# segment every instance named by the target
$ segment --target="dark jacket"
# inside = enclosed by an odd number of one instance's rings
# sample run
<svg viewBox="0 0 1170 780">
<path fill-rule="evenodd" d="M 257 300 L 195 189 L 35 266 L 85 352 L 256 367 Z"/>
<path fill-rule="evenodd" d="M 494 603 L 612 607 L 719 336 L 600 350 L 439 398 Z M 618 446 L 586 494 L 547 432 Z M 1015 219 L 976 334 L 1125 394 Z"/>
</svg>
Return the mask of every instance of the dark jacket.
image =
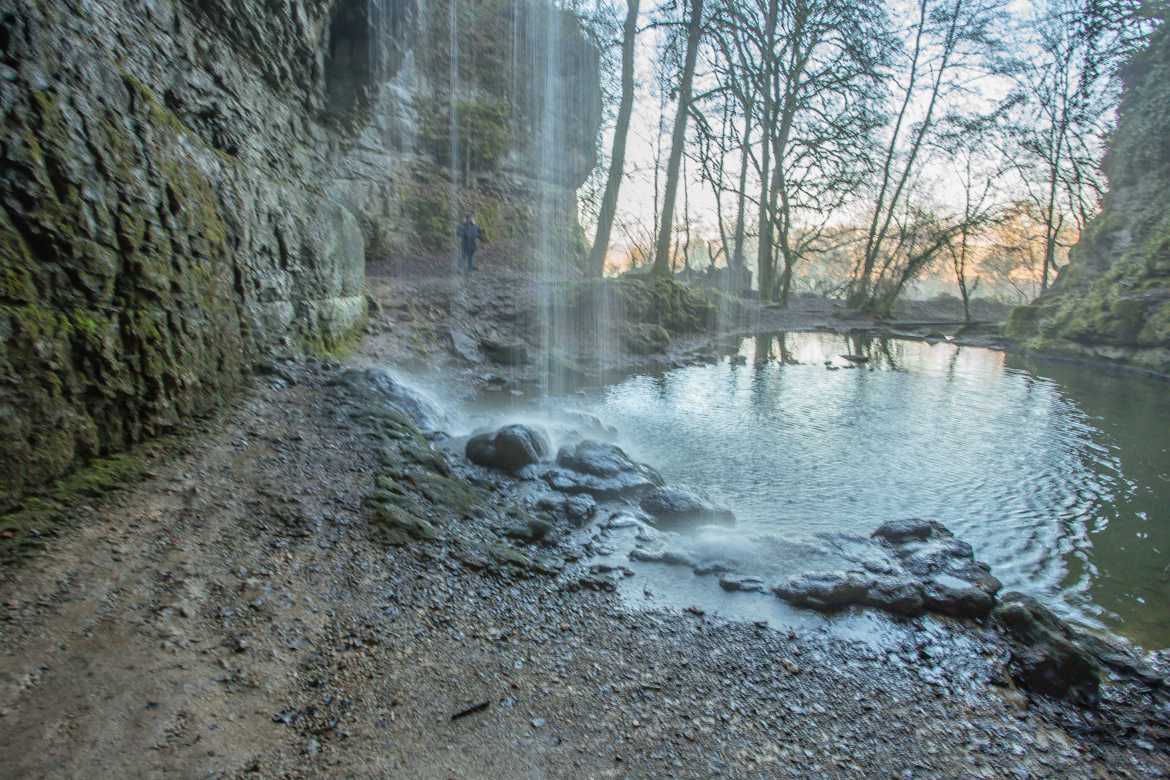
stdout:
<svg viewBox="0 0 1170 780">
<path fill-rule="evenodd" d="M 472 254 L 477 250 L 478 242 L 484 239 L 484 235 L 481 227 L 473 222 L 464 222 L 459 225 L 457 233 L 464 254 Z"/>
</svg>

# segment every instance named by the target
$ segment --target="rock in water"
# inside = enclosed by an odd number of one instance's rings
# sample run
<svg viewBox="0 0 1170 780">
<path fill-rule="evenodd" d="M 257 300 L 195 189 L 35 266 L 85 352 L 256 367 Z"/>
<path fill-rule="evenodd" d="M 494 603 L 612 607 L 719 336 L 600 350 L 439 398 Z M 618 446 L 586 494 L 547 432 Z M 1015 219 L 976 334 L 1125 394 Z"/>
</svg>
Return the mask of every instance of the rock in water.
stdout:
<svg viewBox="0 0 1170 780">
<path fill-rule="evenodd" d="M 539 428 L 520 424 L 512 424 L 501 428 L 493 433 L 484 433 L 474 436 L 467 442 L 465 453 L 469 460 L 479 465 L 514 472 L 546 459 L 551 452 L 551 446 L 547 434 Z"/>
<path fill-rule="evenodd" d="M 633 461 L 623 450 L 615 445 L 586 439 L 570 446 L 562 447 L 558 452 L 556 461 L 559 468 L 551 469 L 542 476 L 554 490 L 572 494 L 589 494 L 596 498 L 614 498 L 644 493 L 662 485 L 663 480 L 660 474 L 650 466 Z"/>
<path fill-rule="evenodd" d="M 1078 633 L 1032 597 L 1019 593 L 1006 593 L 993 614 L 996 621 L 1003 629 L 1012 647 L 1013 676 L 1022 685 L 1037 692 L 1061 698 L 1067 698 L 1089 706 L 1095 705 L 1099 697 L 1100 669 L 1096 660 L 1078 639 Z"/>
<path fill-rule="evenodd" d="M 719 583 L 720 587 L 726 591 L 756 592 L 760 593 L 764 592 L 765 588 L 763 580 L 759 578 L 732 574 L 725 574 L 720 578 Z"/>
<path fill-rule="evenodd" d="M 901 615 L 916 615 L 927 611 L 959 617 L 984 618 L 994 609 L 1000 582 L 990 574 L 989 566 L 975 560 L 970 545 L 955 538 L 952 533 L 937 521 L 912 519 L 887 523 L 876 530 L 870 540 L 851 537 L 855 546 L 850 551 L 850 560 L 860 565 L 862 570 L 811 572 L 795 576 L 778 584 L 773 590 L 777 596 L 796 605 L 827 611 L 853 606 L 870 606 Z"/>
<path fill-rule="evenodd" d="M 333 380 L 333 384 L 344 388 L 358 399 L 370 404 L 387 406 L 404 415 L 423 431 L 435 431 L 446 417 L 436 405 L 417 391 L 404 385 L 387 369 L 375 368 L 349 369 Z"/>
<path fill-rule="evenodd" d="M 731 510 L 716 506 L 704 495 L 696 491 L 679 487 L 659 487 L 641 498 L 640 505 L 643 511 L 652 516 L 654 525 L 661 527 L 674 527 L 686 525 L 715 524 L 731 526 L 735 524 L 735 515 Z"/>
<path fill-rule="evenodd" d="M 959 617 L 983 618 L 994 608 L 1001 583 L 991 575 L 988 565 L 975 560 L 971 546 L 955 537 L 945 526 L 934 520 L 910 519 L 885 523 L 873 533 L 873 537 L 889 545 L 903 567 L 923 585 L 927 610 Z"/>
<path fill-rule="evenodd" d="M 861 572 L 828 572 L 799 575 L 779 584 L 772 590 L 776 595 L 792 604 L 822 611 L 835 611 L 851 606 L 868 606 L 896 614 L 910 616 L 921 614 L 925 609 L 926 601 L 921 584 L 909 578 L 883 577 Z"/>
<path fill-rule="evenodd" d="M 661 476 L 648 466 L 634 462 L 621 448 L 615 445 L 586 439 L 574 445 L 560 448 L 557 457 L 557 464 L 563 467 L 581 473 L 604 478 L 610 478 L 633 472 L 644 475 L 661 485 Z"/>
</svg>

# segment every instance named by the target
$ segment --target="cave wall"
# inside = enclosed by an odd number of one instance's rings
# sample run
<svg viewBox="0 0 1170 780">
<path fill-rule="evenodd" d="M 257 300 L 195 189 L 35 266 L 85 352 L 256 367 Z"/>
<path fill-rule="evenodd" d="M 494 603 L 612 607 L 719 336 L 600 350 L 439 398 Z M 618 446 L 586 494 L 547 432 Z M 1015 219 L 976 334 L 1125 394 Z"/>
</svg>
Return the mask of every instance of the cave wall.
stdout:
<svg viewBox="0 0 1170 780">
<path fill-rule="evenodd" d="M 1100 214 L 1089 223 L 1051 290 L 1032 304 L 1013 310 L 1007 325 L 1008 335 L 1035 349 L 1069 355 L 1100 358 L 1170 376 L 1170 131 L 1170 29 L 1163 25 L 1122 72 L 1123 94 L 1117 123 L 1103 166 L 1110 185 Z"/>
<path fill-rule="evenodd" d="M 448 90 L 448 101 L 490 102 L 505 123 L 494 158 L 452 171 L 428 142 L 419 109 L 444 94 L 416 51 L 429 13 L 413 0 L 8 0 L 0 10 L 0 108 L 4 116 L 0 179 L 0 499 L 0 511 L 90 458 L 114 453 L 215 408 L 235 391 L 257 361 L 273 353 L 329 352 L 350 342 L 365 321 L 364 270 L 368 253 L 416 252 L 425 240 L 442 250 L 454 230 L 424 197 L 439 176 L 448 211 L 479 204 L 484 212 L 530 213 L 550 190 L 567 203 L 586 174 L 601 107 L 592 90 L 576 89 L 561 108 L 591 126 L 577 166 L 552 182 L 533 174 L 528 143 L 516 133 L 511 97 L 471 84 Z M 573 51 L 591 50 L 575 27 Z M 479 8 L 479 0 L 458 0 L 460 7 Z M 362 35 L 381 36 L 372 48 Z"/>
</svg>

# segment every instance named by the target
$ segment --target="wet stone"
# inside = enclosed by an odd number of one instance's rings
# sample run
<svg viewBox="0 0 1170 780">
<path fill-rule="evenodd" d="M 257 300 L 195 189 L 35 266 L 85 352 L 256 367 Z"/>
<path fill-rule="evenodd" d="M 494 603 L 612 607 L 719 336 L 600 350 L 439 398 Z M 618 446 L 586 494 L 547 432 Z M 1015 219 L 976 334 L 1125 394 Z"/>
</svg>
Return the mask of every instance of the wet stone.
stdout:
<svg viewBox="0 0 1170 780">
<path fill-rule="evenodd" d="M 631 549 L 628 557 L 632 560 L 641 562 L 660 563 L 670 565 L 682 566 L 692 568 L 698 565 L 692 557 L 684 553 L 666 548 L 639 548 Z"/>
<path fill-rule="evenodd" d="M 589 494 L 562 495 L 556 494 L 541 496 L 535 505 L 538 510 L 549 512 L 562 516 L 572 525 L 576 527 L 583 527 L 597 512 L 597 503 Z"/>
<path fill-rule="evenodd" d="M 587 494 L 597 499 L 607 499 L 639 495 L 663 484 L 662 477 L 652 467 L 635 462 L 620 448 L 615 445 L 586 439 L 573 445 L 562 447 L 557 454 L 557 468 L 548 469 L 542 476 L 550 487 L 560 492 L 572 494 Z"/>
<path fill-rule="evenodd" d="M 542 430 L 532 426 L 515 424 L 505 426 L 494 432 L 475 435 L 466 443 L 465 454 L 469 460 L 479 465 L 514 472 L 541 461 L 550 455 L 551 449 L 547 434 Z"/>
<path fill-rule="evenodd" d="M 735 514 L 728 509 L 714 505 L 708 497 L 698 491 L 680 487 L 659 487 L 640 498 L 640 506 L 652 519 L 652 523 L 657 527 L 670 527 L 689 526 L 705 524 L 735 525 Z"/>
<path fill-rule="evenodd" d="M 505 531 L 505 535 L 511 538 L 531 543 L 555 541 L 556 534 L 554 524 L 542 518 L 529 516 L 525 518 L 520 522 L 510 527 Z"/>
<path fill-rule="evenodd" d="M 1085 705 L 1095 705 L 1099 698 L 1100 668 L 1098 661 L 1081 639 L 1081 635 L 1035 599 L 1024 594 L 1013 592 L 1004 595 L 992 616 L 1003 630 L 1012 648 L 1011 667 L 1013 676 L 1018 683 L 1031 690 L 1058 698 L 1066 698 Z"/>
<path fill-rule="evenodd" d="M 795 605 L 826 611 L 840 610 L 852 606 L 868 606 L 899 615 L 911 616 L 931 612 L 966 618 L 985 618 L 995 606 L 1000 584 L 991 574 L 988 566 L 975 560 L 970 546 L 958 539 L 937 521 L 914 519 L 887 523 L 877 529 L 869 540 L 850 536 L 835 539 L 847 553 L 849 560 L 862 569 L 806 573 L 792 577 L 778 584 L 773 590 L 777 596 Z"/>
<path fill-rule="evenodd" d="M 761 593 L 765 591 L 765 585 L 762 579 L 755 577 L 731 574 L 725 574 L 719 579 L 719 585 L 724 591 L 757 592 Z"/>
</svg>

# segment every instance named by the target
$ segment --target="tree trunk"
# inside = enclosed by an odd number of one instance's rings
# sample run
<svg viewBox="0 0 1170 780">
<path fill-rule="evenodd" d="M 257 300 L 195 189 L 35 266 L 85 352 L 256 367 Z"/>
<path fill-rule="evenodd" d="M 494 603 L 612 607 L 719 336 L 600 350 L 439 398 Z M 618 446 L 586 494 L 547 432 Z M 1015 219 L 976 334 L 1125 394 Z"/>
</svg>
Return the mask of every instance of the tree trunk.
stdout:
<svg viewBox="0 0 1170 780">
<path fill-rule="evenodd" d="M 611 156 L 611 163 L 600 209 L 598 225 L 588 264 L 589 273 L 598 277 L 602 276 L 621 184 L 624 176 L 624 157 L 634 98 L 634 65 L 638 15 L 640 0 L 627 0 L 627 13 L 624 26 L 622 64 L 622 90 Z"/>
<path fill-rule="evenodd" d="M 672 143 L 666 176 L 666 183 L 655 258 L 654 273 L 667 276 L 670 272 L 670 251 L 673 226 L 673 210 L 677 194 L 679 173 L 690 110 L 693 78 L 702 29 L 703 0 L 691 0 L 691 6 L 684 66 L 679 91 L 678 102 L 672 136 Z"/>
<path fill-rule="evenodd" d="M 779 290 L 777 296 L 777 302 L 783 306 L 787 306 L 789 299 L 793 274 L 793 264 L 786 259 L 779 283 Z"/>
<path fill-rule="evenodd" d="M 729 265 L 733 284 L 733 291 L 739 292 L 742 288 L 743 271 L 747 260 L 744 255 L 746 203 L 746 191 L 747 176 L 750 157 L 751 107 L 749 106 L 745 116 L 745 125 L 741 153 L 741 165 L 739 175 L 734 240 L 734 251 Z"/>
<path fill-rule="evenodd" d="M 762 79 L 763 111 L 761 118 L 762 145 L 761 154 L 759 214 L 759 233 L 757 259 L 757 272 L 759 279 L 759 291 L 761 300 L 767 300 L 774 285 L 773 231 L 769 208 L 770 202 L 771 152 L 770 131 L 774 118 L 774 102 L 772 92 L 772 74 L 775 66 L 772 46 L 778 21 L 779 0 L 771 0 L 768 6 L 764 41 L 768 48 L 764 75 Z"/>
</svg>

